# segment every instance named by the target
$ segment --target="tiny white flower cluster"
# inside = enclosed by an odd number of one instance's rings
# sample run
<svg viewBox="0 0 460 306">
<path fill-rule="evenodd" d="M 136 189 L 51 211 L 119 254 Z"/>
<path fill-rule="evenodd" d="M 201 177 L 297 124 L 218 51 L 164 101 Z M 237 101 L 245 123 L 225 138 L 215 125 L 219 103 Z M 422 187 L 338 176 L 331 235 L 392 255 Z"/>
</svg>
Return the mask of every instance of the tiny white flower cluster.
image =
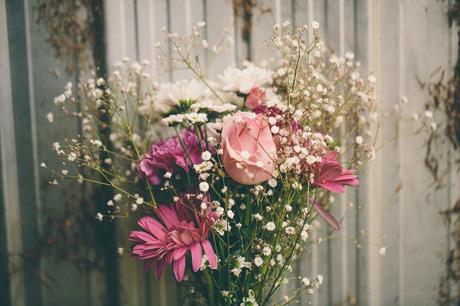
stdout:
<svg viewBox="0 0 460 306">
<path fill-rule="evenodd" d="M 241 256 L 239 256 L 236 260 L 235 264 L 233 269 L 230 270 L 232 274 L 233 274 L 238 277 L 241 273 L 243 269 L 248 269 L 249 271 L 252 267 L 252 263 L 245 260 L 245 258 Z"/>
<path fill-rule="evenodd" d="M 207 114 L 203 113 L 199 113 L 191 112 L 193 113 L 181 114 L 174 114 L 170 115 L 167 117 L 162 119 L 162 123 L 169 126 L 173 126 L 182 123 L 186 121 L 192 125 L 198 124 L 205 123 L 208 121 Z"/>
<path fill-rule="evenodd" d="M 203 100 L 205 101 L 198 102 L 191 105 L 191 110 L 195 112 L 204 111 L 214 112 L 219 113 L 229 113 L 235 111 L 237 108 L 237 106 L 233 104 L 227 103 L 219 104 L 212 100 Z"/>
</svg>

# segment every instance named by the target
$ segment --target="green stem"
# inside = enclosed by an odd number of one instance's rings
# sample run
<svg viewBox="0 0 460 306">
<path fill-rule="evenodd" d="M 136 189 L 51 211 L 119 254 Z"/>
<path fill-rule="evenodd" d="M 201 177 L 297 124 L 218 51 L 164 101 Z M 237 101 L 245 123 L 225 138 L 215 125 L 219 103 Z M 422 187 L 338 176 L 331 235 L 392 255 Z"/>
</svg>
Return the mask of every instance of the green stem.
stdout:
<svg viewBox="0 0 460 306">
<path fill-rule="evenodd" d="M 216 300 L 214 288 L 212 277 L 207 269 L 206 268 L 203 272 L 204 275 L 206 279 L 208 292 L 208 305 L 217 305 L 216 302 Z"/>
</svg>

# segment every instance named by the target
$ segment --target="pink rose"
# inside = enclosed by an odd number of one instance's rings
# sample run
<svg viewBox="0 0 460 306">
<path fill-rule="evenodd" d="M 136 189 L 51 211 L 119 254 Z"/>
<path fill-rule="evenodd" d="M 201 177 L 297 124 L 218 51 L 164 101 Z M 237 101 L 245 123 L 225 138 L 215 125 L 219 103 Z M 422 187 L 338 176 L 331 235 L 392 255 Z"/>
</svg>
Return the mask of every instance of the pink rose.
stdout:
<svg viewBox="0 0 460 306">
<path fill-rule="evenodd" d="M 246 112 L 239 112 L 224 121 L 222 132 L 221 145 L 223 152 L 223 161 L 224 167 L 228 175 L 236 181 L 242 184 L 248 185 L 261 183 L 270 179 L 275 169 L 275 161 L 277 157 L 275 144 L 266 118 L 261 114 L 257 114 Z"/>
<path fill-rule="evenodd" d="M 263 104 L 266 100 L 266 94 L 264 90 L 259 87 L 253 87 L 246 98 L 245 102 L 245 106 L 250 109 L 254 109 L 259 106 Z"/>
</svg>

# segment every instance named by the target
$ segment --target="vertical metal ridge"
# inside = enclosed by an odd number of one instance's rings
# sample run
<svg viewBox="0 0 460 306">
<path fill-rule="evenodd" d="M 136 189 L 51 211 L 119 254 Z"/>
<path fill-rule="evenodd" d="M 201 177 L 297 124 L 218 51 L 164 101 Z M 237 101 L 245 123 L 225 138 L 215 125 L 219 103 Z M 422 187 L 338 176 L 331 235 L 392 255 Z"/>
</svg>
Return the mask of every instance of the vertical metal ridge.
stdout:
<svg viewBox="0 0 460 306">
<path fill-rule="evenodd" d="M 398 212 L 399 219 L 398 220 L 398 231 L 399 235 L 398 240 L 398 246 L 399 250 L 398 257 L 398 267 L 399 273 L 398 277 L 399 285 L 398 291 L 399 301 L 399 305 L 405 305 L 404 278 L 404 244 L 405 240 L 404 225 L 404 220 L 405 216 L 404 211 L 404 188 L 401 189 L 397 198 Z M 400 99 L 405 93 L 405 36 L 405 0 L 399 0 L 398 33 L 398 54 L 399 60 L 398 67 L 399 87 L 398 91 Z M 397 143 L 399 164 L 398 165 L 399 179 L 404 178 L 404 170 L 402 165 L 404 164 L 404 141 L 400 138 L 398 138 Z M 397 133 L 401 136 L 401 131 L 404 131 L 404 121 L 400 120 Z"/>
<path fill-rule="evenodd" d="M 355 247 L 356 256 L 355 257 L 355 268 L 353 272 L 356 280 L 356 299 L 358 304 L 359 304 L 361 293 L 361 271 L 360 267 L 361 249 L 360 243 L 361 244 L 360 234 L 361 226 L 361 219 L 360 221 L 361 213 L 360 214 L 361 206 L 361 199 L 359 195 L 360 193 L 358 189 L 354 190 L 355 200 L 355 229 L 354 227 L 355 235 L 355 243 L 360 244 Z M 358 6 L 358 0 L 353 0 L 353 35 L 355 39 L 353 43 L 353 51 L 356 57 L 358 57 L 360 40 L 358 34 L 358 25 L 359 21 L 358 14 L 359 13 Z"/>
<path fill-rule="evenodd" d="M 308 20 L 309 26 L 313 20 L 314 12 L 314 4 L 313 0 L 308 0 Z"/>
<path fill-rule="evenodd" d="M 16 172 L 13 184 L 17 184 L 15 191 L 19 193 L 17 201 L 20 221 L 14 226 L 21 229 L 22 251 L 30 251 L 34 250 L 40 238 L 37 229 L 38 225 L 36 217 L 37 213 L 35 187 L 35 166 L 33 153 L 30 149 L 33 145 L 31 126 L 31 119 L 33 115 L 30 108 L 29 75 L 28 48 L 27 37 L 26 18 L 24 1 L 6 2 L 6 17 L 9 54 L 14 54 L 14 59 L 9 57 L 10 91 L 10 100 L 12 104 L 12 117 L 7 119 L 11 120 L 11 127 L 15 136 L 15 162 Z M 23 285 L 27 304 L 42 305 L 40 280 L 31 276 L 35 272 L 39 273 L 39 258 L 25 255 L 17 253 L 17 257 L 21 255 L 21 260 L 24 267 L 24 280 Z M 27 192 L 19 192 L 19 187 L 28 188 Z M 21 163 L 17 162 L 20 158 Z"/>
<path fill-rule="evenodd" d="M 347 222 L 342 222 L 343 226 L 341 236 L 341 287 L 342 300 L 346 300 L 347 296 L 348 278 L 348 226 Z M 345 5 L 344 0 L 339 0 L 339 55 L 344 57 L 345 51 Z M 344 194 L 340 198 L 342 215 L 347 216 L 347 198 Z M 344 135 L 344 131 L 341 131 L 342 136 Z"/>
<path fill-rule="evenodd" d="M 140 61 L 140 44 L 139 39 L 140 41 L 139 34 L 139 9 L 138 0 L 133 0 L 134 6 L 134 25 L 135 45 L 135 51 L 136 61 Z"/>
<path fill-rule="evenodd" d="M 203 21 L 205 22 L 204 33 L 204 39 L 209 42 L 209 31 L 208 12 L 208 5 L 207 0 L 202 0 L 202 5 L 203 9 L 202 13 L 203 17 Z M 209 73 L 209 49 L 204 51 L 204 70 L 206 74 L 207 77 Z"/>
<path fill-rule="evenodd" d="M 231 36 L 233 40 L 234 60 L 235 66 L 237 66 L 239 61 L 240 52 L 239 51 L 239 41 L 237 36 L 238 30 L 238 19 L 236 15 L 236 9 L 232 1 L 228 1 L 228 5 L 230 6 L 231 18 L 231 26 L 232 24 L 231 31 Z"/>
<path fill-rule="evenodd" d="M 120 0 L 119 3 L 120 21 L 119 19 L 120 25 L 120 35 L 119 35 L 122 48 L 122 56 L 126 56 L 128 55 L 128 51 L 126 45 L 126 32 L 125 9 L 124 0 Z"/>
<path fill-rule="evenodd" d="M 318 246 L 315 242 L 312 246 L 312 273 L 311 277 L 315 277 L 318 273 Z M 318 294 L 314 294 L 312 298 L 312 304 L 315 305 L 319 305 L 319 301 Z M 319 235 L 318 236 L 318 231 L 314 226 L 313 229 L 313 233 L 312 231 L 313 240 L 318 239 Z"/>
<path fill-rule="evenodd" d="M 34 79 L 33 75 L 34 73 L 32 61 L 31 38 L 31 28 L 29 16 L 29 7 L 28 0 L 23 0 L 24 10 L 25 43 L 26 45 L 27 70 L 28 80 L 27 88 L 29 93 L 30 125 L 30 133 L 32 146 L 33 170 L 32 168 L 34 190 L 35 194 L 34 203 L 36 207 L 36 228 L 39 234 L 41 231 L 41 227 L 42 221 L 40 212 L 42 207 L 41 203 L 38 165 L 40 164 L 38 157 L 37 123 L 36 116 L 37 114 L 35 104 L 35 94 Z M 39 270 L 37 273 L 43 276 L 42 263 L 41 258 L 37 258 L 37 266 Z M 41 300 L 43 296 L 42 290 L 44 286 L 40 286 L 36 289 L 40 292 L 40 297 L 34 297 L 40 299 L 40 304 L 42 304 Z"/>
<path fill-rule="evenodd" d="M 277 24 L 281 24 L 283 22 L 282 17 L 281 0 L 275 0 L 275 21 Z"/>
<path fill-rule="evenodd" d="M 378 306 L 381 304 L 380 271 L 380 259 L 375 246 L 371 243 L 380 239 L 382 227 L 381 222 L 382 188 L 380 181 L 382 174 L 383 161 L 381 156 L 377 156 L 370 166 L 369 186 L 366 197 L 368 199 L 374 199 L 368 209 L 366 218 L 369 226 L 368 232 L 369 236 L 369 240 L 367 243 L 367 255 L 368 271 L 367 269 L 368 287 L 367 298 L 369 306 Z M 376 90 L 377 97 L 381 97 L 381 79 L 382 75 L 381 68 L 381 24 L 380 15 L 381 11 L 380 4 L 380 0 L 368 0 L 368 11 L 367 15 L 369 19 L 368 44 L 368 51 L 369 66 L 377 77 Z M 378 146 L 381 141 L 381 136 L 378 136 L 377 140 Z"/>
<path fill-rule="evenodd" d="M 310 277 L 315 277 L 318 273 L 318 245 L 317 243 L 313 243 L 311 247 L 311 258 L 312 256 L 311 263 L 311 269 L 312 269 Z M 308 0 L 308 13 L 307 11 L 308 17 L 308 21 L 309 27 L 314 19 L 315 14 L 314 13 L 315 8 L 314 7 L 314 1 L 312 0 Z M 318 294 L 314 294 L 312 298 L 312 303 L 314 306 L 318 306 L 319 304 L 319 299 Z M 318 238 L 318 232 L 315 228 L 313 232 L 312 231 L 313 240 Z"/>
<path fill-rule="evenodd" d="M 5 224 L 5 239 L 6 245 L 5 256 L 7 264 L 7 270 L 9 281 L 9 303 L 14 297 L 15 306 L 25 306 L 24 279 L 22 263 L 19 254 L 22 250 L 21 238 L 22 234 L 21 228 L 17 226 L 20 221 L 20 209 L 18 205 L 19 201 L 16 159 L 15 138 L 13 115 L 12 86 L 10 71 L 10 60 L 8 42 L 8 29 L 5 0 L 0 0 L 0 42 L 0 66 L 2 73 L 0 76 L 0 97 L 2 102 L 0 104 L 1 115 L 0 126 L 1 167 L 2 175 L 2 196 Z"/>
<path fill-rule="evenodd" d="M 448 204 L 447 209 L 453 209 L 455 204 L 454 201 L 454 187 L 456 186 L 455 181 L 455 171 L 453 167 L 454 162 L 455 150 L 449 145 L 447 155 L 447 168 L 451 169 L 447 178 L 448 189 L 447 198 Z M 448 68 L 454 69 L 456 61 L 456 55 L 455 48 L 457 45 L 454 41 L 456 34 L 453 30 L 453 24 L 451 24 L 448 29 L 448 34 L 449 38 L 448 43 Z M 451 232 L 453 228 L 451 218 L 447 218 L 448 220 L 447 224 L 446 241 L 447 241 L 445 253 L 445 257 L 449 258 L 451 249 L 455 243 L 452 238 Z M 458 292 L 458 286 L 455 284 L 448 284 L 447 287 L 449 299 L 452 299 L 452 296 Z M 455 0 L 449 0 L 448 7 L 450 10 L 454 4 L 455 6 Z M 451 69 L 448 75 L 449 80 L 454 74 Z M 446 269 L 447 271 L 447 264 Z"/>
<path fill-rule="evenodd" d="M 190 35 L 191 33 L 192 24 L 191 9 L 191 5 L 190 0 L 185 0 L 185 9 L 184 7 L 185 15 L 185 33 L 186 35 Z"/>
<path fill-rule="evenodd" d="M 152 53 L 153 54 L 149 54 L 149 59 L 151 67 L 151 72 L 152 76 L 156 74 L 157 69 L 156 52 L 155 43 L 156 45 L 157 39 L 155 29 L 155 9 L 154 2 L 152 1 L 148 1 L 149 18 L 148 23 L 150 36 L 149 38 L 150 44 L 153 44 Z"/>
<path fill-rule="evenodd" d="M 168 33 L 171 32 L 171 5 L 170 0 L 166 0 L 166 12 L 167 20 L 166 29 Z M 170 62 L 168 62 L 168 78 L 171 83 L 173 79 L 173 71 L 172 63 Z M 168 55 L 170 56 L 172 52 L 172 47 L 170 42 L 168 40 Z"/>
<path fill-rule="evenodd" d="M 291 0 L 290 6 L 291 8 L 291 17 L 293 26 L 293 30 L 294 29 L 299 26 L 297 20 L 295 12 L 296 10 L 296 0 Z"/>
</svg>

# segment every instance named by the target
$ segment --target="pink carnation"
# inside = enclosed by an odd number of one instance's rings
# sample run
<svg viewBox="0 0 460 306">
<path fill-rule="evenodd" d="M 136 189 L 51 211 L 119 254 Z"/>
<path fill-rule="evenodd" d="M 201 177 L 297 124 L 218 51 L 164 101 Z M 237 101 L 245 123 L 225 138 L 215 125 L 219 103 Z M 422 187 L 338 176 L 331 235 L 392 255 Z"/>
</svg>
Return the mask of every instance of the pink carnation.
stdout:
<svg viewBox="0 0 460 306">
<path fill-rule="evenodd" d="M 189 172 L 189 169 L 192 164 L 197 164 L 202 162 L 201 153 L 202 153 L 197 136 L 192 131 L 184 130 L 179 133 L 183 145 L 177 136 L 165 140 L 161 140 L 152 146 L 149 152 L 145 153 L 139 165 L 139 170 L 142 176 L 147 178 L 151 185 L 160 185 L 164 175 L 166 172 L 175 173 L 182 171 Z M 183 146 L 185 147 L 187 152 L 184 151 Z"/>
<path fill-rule="evenodd" d="M 132 231 L 129 237 L 130 240 L 138 243 L 133 247 L 132 254 L 144 262 L 144 271 L 153 268 L 156 279 L 162 276 L 166 264 L 172 264 L 175 276 L 178 281 L 182 281 L 185 275 L 186 261 L 187 253 L 191 254 L 192 269 L 195 272 L 199 270 L 202 262 L 203 254 L 203 249 L 212 270 L 217 268 L 217 258 L 212 246 L 208 239 L 208 235 L 211 227 L 217 218 L 217 214 L 209 209 L 199 214 L 196 209 L 188 207 L 184 203 L 185 197 L 181 201 L 173 205 L 160 204 L 156 210 L 156 218 L 148 216 L 142 218 L 137 222 L 144 231 Z"/>
</svg>

